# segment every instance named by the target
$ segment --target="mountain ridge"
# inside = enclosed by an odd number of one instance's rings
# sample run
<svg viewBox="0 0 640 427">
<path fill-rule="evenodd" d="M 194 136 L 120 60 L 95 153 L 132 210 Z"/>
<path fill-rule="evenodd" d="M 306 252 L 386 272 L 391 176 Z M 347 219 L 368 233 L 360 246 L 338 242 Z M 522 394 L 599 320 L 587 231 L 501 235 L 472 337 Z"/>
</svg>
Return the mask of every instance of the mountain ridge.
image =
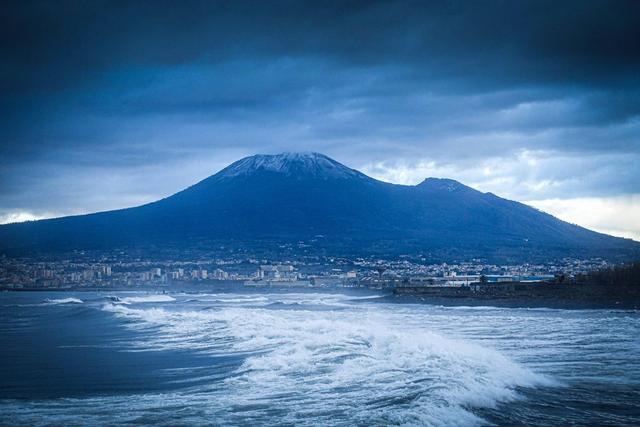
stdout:
<svg viewBox="0 0 640 427">
<path fill-rule="evenodd" d="M 327 236 L 316 249 L 320 252 L 353 254 L 422 252 L 486 258 L 501 256 L 529 259 L 566 255 L 615 257 L 623 258 L 640 254 L 639 243 L 594 232 L 563 221 L 529 206 L 476 190 L 454 180 L 443 178 L 427 178 L 418 185 L 408 186 L 379 181 L 319 153 L 312 152 L 249 156 L 235 162 L 213 175 L 171 196 L 137 207 L 84 215 L 0 226 L 0 253 L 22 253 L 97 248 L 164 246 L 188 249 L 195 246 L 207 248 L 226 241 L 249 242 L 257 248 L 278 247 L 276 243 L 306 241 L 317 235 Z"/>
</svg>

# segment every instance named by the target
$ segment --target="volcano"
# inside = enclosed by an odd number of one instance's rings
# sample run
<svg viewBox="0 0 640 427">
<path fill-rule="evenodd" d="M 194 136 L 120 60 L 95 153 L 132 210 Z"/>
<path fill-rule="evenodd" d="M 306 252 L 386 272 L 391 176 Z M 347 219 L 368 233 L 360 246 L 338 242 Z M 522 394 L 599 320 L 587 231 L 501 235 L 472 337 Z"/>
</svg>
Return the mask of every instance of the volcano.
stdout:
<svg viewBox="0 0 640 427">
<path fill-rule="evenodd" d="M 548 259 L 566 256 L 579 257 L 629 258 L 640 256 L 640 244 L 631 240 L 608 236 L 563 221 L 526 205 L 481 192 L 450 179 L 428 178 L 416 186 L 398 185 L 379 181 L 319 153 L 285 153 L 276 155 L 256 155 L 242 159 L 198 183 L 167 198 L 134 208 L 0 226 L 0 253 L 12 255 L 92 249 L 137 248 L 212 249 L 231 242 L 267 252 L 283 245 L 299 244 L 325 254 L 346 255 L 426 253 L 441 258 L 472 258 L 521 260 Z"/>
</svg>

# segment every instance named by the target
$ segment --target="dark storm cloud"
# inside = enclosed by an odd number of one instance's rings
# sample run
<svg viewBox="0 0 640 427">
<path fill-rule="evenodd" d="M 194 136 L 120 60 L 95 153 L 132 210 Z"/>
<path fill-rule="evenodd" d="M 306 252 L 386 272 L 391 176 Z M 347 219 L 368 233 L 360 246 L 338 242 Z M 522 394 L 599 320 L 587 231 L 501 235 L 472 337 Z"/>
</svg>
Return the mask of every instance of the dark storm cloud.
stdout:
<svg viewBox="0 0 640 427">
<path fill-rule="evenodd" d="M 176 191 L 242 155 L 289 150 L 321 150 L 354 167 L 363 167 L 387 177 L 405 169 L 443 172 L 523 198 L 640 192 L 640 172 L 632 164 L 640 158 L 640 3 L 634 1 L 322 2 L 131 2 L 14 2 L 3 2 L 0 17 L 0 114 L 0 209 L 13 210 L 76 212 L 134 204 Z"/>
<path fill-rule="evenodd" d="M 119 66 L 149 64 L 174 65 L 195 60 L 215 62 L 248 57 L 296 56 L 313 55 L 352 64 L 406 63 L 422 66 L 439 66 L 440 70 L 466 76 L 470 70 L 459 69 L 459 65 L 476 65 L 506 74 L 515 81 L 538 76 L 553 80 L 609 80 L 617 75 L 634 75 L 639 62 L 640 32 L 637 25 L 640 7 L 637 2 L 580 1 L 556 2 L 551 1 L 435 2 L 199 2 L 124 2 L 16 2 L 3 5 L 2 37 L 10 67 L 8 73 L 23 84 L 10 86 L 21 89 L 65 87 L 104 69 Z M 49 66 L 46 77 L 42 76 L 42 65 Z"/>
</svg>

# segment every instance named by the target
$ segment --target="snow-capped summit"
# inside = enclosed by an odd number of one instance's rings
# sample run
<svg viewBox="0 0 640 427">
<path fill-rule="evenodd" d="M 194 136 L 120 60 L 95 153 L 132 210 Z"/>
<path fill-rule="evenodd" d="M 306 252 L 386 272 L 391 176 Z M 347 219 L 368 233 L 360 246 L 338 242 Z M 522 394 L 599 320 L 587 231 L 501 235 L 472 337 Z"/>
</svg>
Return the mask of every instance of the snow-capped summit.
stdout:
<svg viewBox="0 0 640 427">
<path fill-rule="evenodd" d="M 439 191 L 453 192 L 462 190 L 477 191 L 453 179 L 428 177 L 418 185 L 419 188 L 424 189 Z"/>
<path fill-rule="evenodd" d="M 230 165 L 219 173 L 218 177 L 223 179 L 244 176 L 248 176 L 260 172 L 270 172 L 282 174 L 291 177 L 303 178 L 313 176 L 327 179 L 330 178 L 367 177 L 356 170 L 351 169 L 332 159 L 322 154 L 314 152 L 286 152 L 281 154 L 269 155 L 256 155 L 244 158 Z"/>
</svg>

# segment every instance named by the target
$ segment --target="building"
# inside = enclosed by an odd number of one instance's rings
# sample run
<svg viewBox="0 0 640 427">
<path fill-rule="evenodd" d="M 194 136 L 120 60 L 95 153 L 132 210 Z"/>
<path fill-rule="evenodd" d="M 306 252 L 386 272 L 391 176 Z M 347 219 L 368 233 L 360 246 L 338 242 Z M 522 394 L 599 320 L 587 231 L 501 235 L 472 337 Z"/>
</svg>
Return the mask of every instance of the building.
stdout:
<svg viewBox="0 0 640 427">
<path fill-rule="evenodd" d="M 298 276 L 294 269 L 294 267 L 290 265 L 261 265 L 258 270 L 257 277 L 264 280 L 279 280 L 283 281 L 292 280 L 297 280 Z"/>
<path fill-rule="evenodd" d="M 196 269 L 191 271 L 191 279 L 196 280 L 204 280 L 208 278 L 208 274 L 207 270 L 203 269 Z"/>
<path fill-rule="evenodd" d="M 218 280 L 224 280 L 228 279 L 229 276 L 228 273 L 221 269 L 215 269 L 212 273 L 212 278 Z"/>
<path fill-rule="evenodd" d="M 109 277 L 112 275 L 112 271 L 111 266 L 107 265 L 101 265 L 100 267 L 99 265 L 98 271 L 102 276 Z"/>
</svg>

